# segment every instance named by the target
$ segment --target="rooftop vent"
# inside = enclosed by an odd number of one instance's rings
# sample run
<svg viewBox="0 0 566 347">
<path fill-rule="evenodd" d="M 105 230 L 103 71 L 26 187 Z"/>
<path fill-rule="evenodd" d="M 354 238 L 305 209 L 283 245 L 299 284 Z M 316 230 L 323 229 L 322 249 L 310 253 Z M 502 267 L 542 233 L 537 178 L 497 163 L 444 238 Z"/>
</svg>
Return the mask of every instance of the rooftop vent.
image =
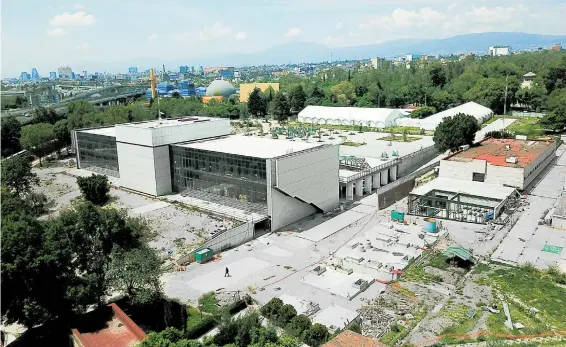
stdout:
<svg viewBox="0 0 566 347">
<path fill-rule="evenodd" d="M 508 157 L 507 159 L 506 157 L 506 162 L 508 163 L 517 164 L 518 161 L 516 157 Z"/>
</svg>

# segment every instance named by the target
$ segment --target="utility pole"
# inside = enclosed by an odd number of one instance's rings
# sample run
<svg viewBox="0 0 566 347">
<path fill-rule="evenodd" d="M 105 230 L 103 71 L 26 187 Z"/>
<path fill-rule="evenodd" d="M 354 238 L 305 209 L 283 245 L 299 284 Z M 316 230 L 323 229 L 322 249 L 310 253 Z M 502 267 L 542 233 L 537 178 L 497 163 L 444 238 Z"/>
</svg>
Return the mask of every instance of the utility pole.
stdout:
<svg viewBox="0 0 566 347">
<path fill-rule="evenodd" d="M 505 123 L 506 107 L 507 101 L 508 83 L 508 78 L 509 74 L 507 74 L 506 77 L 505 91 L 504 100 L 504 106 L 503 119 L 502 132 L 501 130 L 502 135 L 503 135 L 505 127 Z"/>
</svg>

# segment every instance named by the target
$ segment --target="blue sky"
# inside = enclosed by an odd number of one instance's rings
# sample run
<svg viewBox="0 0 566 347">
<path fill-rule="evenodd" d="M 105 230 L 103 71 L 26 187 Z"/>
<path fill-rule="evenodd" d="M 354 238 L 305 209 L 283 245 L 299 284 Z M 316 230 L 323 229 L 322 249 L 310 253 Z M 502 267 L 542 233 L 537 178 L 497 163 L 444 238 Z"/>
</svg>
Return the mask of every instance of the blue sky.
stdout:
<svg viewBox="0 0 566 347">
<path fill-rule="evenodd" d="M 16 76 L 35 67 L 43 77 L 61 65 L 69 65 L 76 71 L 108 68 L 112 72 L 118 68 L 125 70 L 130 62 L 137 62 L 143 70 L 150 61 L 158 66 L 161 60 L 187 59 L 195 64 L 207 65 L 205 57 L 233 53 L 258 52 L 280 44 L 298 41 L 322 43 L 332 47 L 377 43 L 403 38 L 439 38 L 474 32 L 499 31 L 517 31 L 545 34 L 566 34 L 566 2 L 562 0 L 519 1 L 503 0 L 313 0 L 215 0 L 180 0 L 174 1 L 132 0 L 1 0 L 1 58 L 2 76 Z"/>
</svg>

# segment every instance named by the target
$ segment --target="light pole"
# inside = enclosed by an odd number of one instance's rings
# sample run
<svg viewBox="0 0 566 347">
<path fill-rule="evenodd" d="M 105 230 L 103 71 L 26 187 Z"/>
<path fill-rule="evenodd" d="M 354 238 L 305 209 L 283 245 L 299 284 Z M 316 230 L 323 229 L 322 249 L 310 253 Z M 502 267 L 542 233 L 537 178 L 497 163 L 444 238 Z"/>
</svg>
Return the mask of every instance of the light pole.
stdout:
<svg viewBox="0 0 566 347">
<path fill-rule="evenodd" d="M 506 108 L 507 100 L 508 84 L 508 80 L 509 74 L 507 74 L 506 77 L 505 89 L 504 102 L 503 122 L 501 134 L 503 135 L 505 127 L 505 122 Z"/>
</svg>

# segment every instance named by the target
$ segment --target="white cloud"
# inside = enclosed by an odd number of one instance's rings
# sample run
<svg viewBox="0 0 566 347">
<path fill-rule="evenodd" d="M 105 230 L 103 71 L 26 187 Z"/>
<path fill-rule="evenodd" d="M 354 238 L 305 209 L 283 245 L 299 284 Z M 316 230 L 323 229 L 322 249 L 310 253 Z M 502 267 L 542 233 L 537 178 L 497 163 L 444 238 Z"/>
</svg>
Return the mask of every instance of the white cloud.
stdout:
<svg viewBox="0 0 566 347">
<path fill-rule="evenodd" d="M 73 7 L 73 9 L 78 10 L 82 10 L 84 9 L 84 5 L 80 4 L 75 4 Z"/>
<path fill-rule="evenodd" d="M 68 32 L 65 30 L 61 28 L 51 28 L 46 30 L 46 35 L 51 36 L 62 36 L 67 34 Z"/>
<path fill-rule="evenodd" d="M 90 45 L 87 43 L 83 43 L 76 46 L 75 49 L 76 50 L 80 52 L 86 52 L 90 49 Z"/>
<path fill-rule="evenodd" d="M 156 40 L 159 36 L 158 34 L 154 33 L 152 33 L 152 34 L 148 36 L 148 40 L 151 41 Z"/>
<path fill-rule="evenodd" d="M 96 20 L 94 16 L 83 11 L 79 11 L 71 14 L 71 13 L 66 12 L 56 15 L 49 20 L 49 24 L 54 27 L 75 27 L 90 26 L 95 24 Z"/>
<path fill-rule="evenodd" d="M 336 28 L 337 30 L 341 30 L 343 28 L 343 24 L 342 22 L 338 22 L 336 25 Z"/>
<path fill-rule="evenodd" d="M 235 37 L 238 40 L 245 40 L 247 37 L 247 33 L 245 32 L 238 32 Z"/>
<path fill-rule="evenodd" d="M 378 29 L 392 31 L 396 29 L 409 29 L 415 27 L 420 28 L 432 25 L 446 18 L 446 15 L 440 12 L 431 9 L 426 7 L 416 11 L 398 8 L 392 11 L 391 15 L 387 16 L 381 16 L 360 24 L 358 29 Z"/>
<path fill-rule="evenodd" d="M 287 37 L 297 37 L 301 35 L 302 34 L 302 30 L 298 28 L 294 27 L 295 28 L 290 28 L 285 34 L 284 36 Z"/>
<path fill-rule="evenodd" d="M 226 36 L 231 35 L 232 31 L 231 27 L 226 26 L 220 22 L 216 22 L 212 27 L 206 27 L 201 30 L 199 36 L 201 41 L 202 40 L 208 40 L 217 39 Z"/>
</svg>

